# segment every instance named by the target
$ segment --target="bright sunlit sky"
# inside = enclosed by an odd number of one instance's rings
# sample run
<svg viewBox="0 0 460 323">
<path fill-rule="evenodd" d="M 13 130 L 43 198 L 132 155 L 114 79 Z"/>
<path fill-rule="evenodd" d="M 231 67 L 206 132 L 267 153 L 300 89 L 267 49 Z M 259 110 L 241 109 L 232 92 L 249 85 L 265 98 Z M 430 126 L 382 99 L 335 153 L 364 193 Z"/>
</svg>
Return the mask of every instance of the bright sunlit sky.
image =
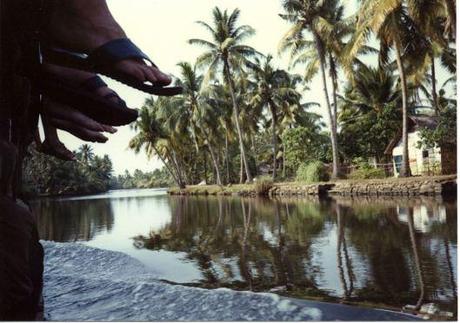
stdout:
<svg viewBox="0 0 460 323">
<path fill-rule="evenodd" d="M 177 75 L 178 71 L 176 64 L 181 61 L 187 61 L 193 63 L 198 55 L 202 53 L 203 49 L 187 44 L 187 40 L 191 38 L 209 38 L 205 30 L 194 22 L 198 20 L 202 20 L 211 23 L 211 12 L 213 7 L 232 10 L 237 7 L 241 10 L 240 24 L 250 24 L 256 31 L 256 35 L 245 42 L 264 54 L 273 54 L 276 59 L 275 63 L 280 68 L 287 68 L 287 58 L 278 58 L 277 51 L 279 41 L 289 27 L 278 15 L 282 12 L 280 0 L 138 0 L 134 1 L 120 0 L 107 0 L 113 15 L 128 35 L 163 71 Z M 160 161 L 156 159 L 148 160 L 144 152 L 137 155 L 127 149 L 129 140 L 136 134 L 127 126 L 117 128 L 118 132 L 113 135 L 108 135 L 109 141 L 104 144 L 91 144 L 97 155 L 107 154 L 112 158 L 115 174 L 123 173 L 126 168 L 130 171 L 137 169 L 149 171 L 162 166 Z M 140 108 L 148 95 L 115 82 L 108 80 L 108 84 L 133 108 Z M 320 80 L 318 76 L 310 86 L 311 90 L 305 93 L 304 101 L 317 101 L 323 106 L 315 111 L 321 114 L 327 120 Z M 83 142 L 69 134 L 60 131 L 61 139 L 69 149 L 76 150 Z M 347 5 L 347 14 L 351 14 L 355 9 L 354 1 L 344 1 Z"/>
</svg>

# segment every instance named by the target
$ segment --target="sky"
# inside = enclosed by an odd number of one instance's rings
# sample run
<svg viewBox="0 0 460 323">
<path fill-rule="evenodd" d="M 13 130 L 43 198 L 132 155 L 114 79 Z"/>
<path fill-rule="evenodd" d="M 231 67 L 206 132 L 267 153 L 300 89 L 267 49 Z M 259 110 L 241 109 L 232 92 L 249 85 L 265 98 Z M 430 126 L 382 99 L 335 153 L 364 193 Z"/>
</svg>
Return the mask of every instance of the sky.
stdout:
<svg viewBox="0 0 460 323">
<path fill-rule="evenodd" d="M 250 24 L 256 31 L 255 36 L 247 40 L 247 44 L 264 54 L 272 54 L 275 58 L 274 62 L 277 67 L 288 69 L 288 57 L 279 57 L 277 50 L 280 40 L 289 28 L 288 24 L 277 15 L 282 12 L 280 0 L 138 0 L 134 1 L 118 0 L 107 0 L 111 12 L 131 40 L 149 56 L 161 70 L 174 75 L 178 75 L 177 63 L 183 61 L 194 63 L 196 59 L 204 49 L 187 44 L 187 40 L 191 38 L 208 38 L 207 32 L 195 22 L 199 19 L 210 23 L 212 9 L 216 6 L 222 9 L 230 9 L 239 8 L 241 12 L 240 24 Z M 143 150 L 137 155 L 132 151 L 127 149 L 129 141 L 136 133 L 127 126 L 118 127 L 118 131 L 115 135 L 106 134 L 109 139 L 105 144 L 91 144 L 96 154 L 101 156 L 107 154 L 111 157 L 115 174 L 121 174 L 127 169 L 131 171 L 138 169 L 145 171 L 151 171 L 156 168 L 162 167 L 162 163 L 155 158 L 148 160 Z M 126 101 L 131 108 L 140 108 L 149 95 L 106 78 L 107 83 Z M 320 78 L 316 77 L 310 85 L 310 90 L 304 96 L 304 101 L 316 101 L 322 106 L 314 111 L 324 116 L 324 121 L 327 122 Z M 77 138 L 65 132 L 59 132 L 61 140 L 69 149 L 76 150 L 83 142 Z M 344 1 L 347 5 L 347 14 L 351 14 L 355 10 L 356 6 L 353 1 Z"/>
</svg>

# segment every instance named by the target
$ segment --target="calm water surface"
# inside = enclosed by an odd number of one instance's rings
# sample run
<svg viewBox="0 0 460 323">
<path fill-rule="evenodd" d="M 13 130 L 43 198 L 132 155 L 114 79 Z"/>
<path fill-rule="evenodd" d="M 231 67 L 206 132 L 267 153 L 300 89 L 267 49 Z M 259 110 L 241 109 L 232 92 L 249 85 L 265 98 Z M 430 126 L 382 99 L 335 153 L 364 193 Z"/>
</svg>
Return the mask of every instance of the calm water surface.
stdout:
<svg viewBox="0 0 460 323">
<path fill-rule="evenodd" d="M 269 200 L 232 197 L 169 197 L 164 190 L 117 190 L 106 194 L 74 198 L 38 200 L 32 204 L 39 215 L 39 228 L 42 239 L 63 242 L 77 241 L 92 246 L 126 253 L 143 262 L 165 281 L 201 287 L 226 287 L 240 290 L 271 291 L 291 296 L 336 301 L 365 302 L 383 306 L 398 307 L 408 304 L 435 302 L 443 309 L 456 312 L 457 260 L 457 202 L 433 198 L 413 199 L 340 199 L 336 200 L 296 199 Z"/>
</svg>

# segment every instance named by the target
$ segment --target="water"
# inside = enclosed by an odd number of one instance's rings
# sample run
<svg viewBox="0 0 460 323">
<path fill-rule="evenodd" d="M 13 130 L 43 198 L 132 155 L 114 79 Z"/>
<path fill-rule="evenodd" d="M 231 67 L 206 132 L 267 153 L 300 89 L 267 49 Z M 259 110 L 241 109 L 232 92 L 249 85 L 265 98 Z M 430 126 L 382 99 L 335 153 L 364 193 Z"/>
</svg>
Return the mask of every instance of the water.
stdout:
<svg viewBox="0 0 460 323">
<path fill-rule="evenodd" d="M 147 266 L 155 276 L 170 283 L 211 288 L 225 287 L 238 290 L 269 291 L 292 297 L 340 302 L 365 303 L 380 307 L 399 308 L 408 304 L 435 303 L 443 310 L 456 312 L 457 256 L 457 202 L 432 198 L 414 199 L 340 199 L 336 200 L 298 199 L 273 200 L 232 197 L 170 197 L 162 190 L 119 190 L 100 195 L 72 198 L 38 200 L 32 204 L 39 215 L 39 229 L 42 239 L 60 242 L 80 242 L 90 246 L 126 253 Z"/>
</svg>

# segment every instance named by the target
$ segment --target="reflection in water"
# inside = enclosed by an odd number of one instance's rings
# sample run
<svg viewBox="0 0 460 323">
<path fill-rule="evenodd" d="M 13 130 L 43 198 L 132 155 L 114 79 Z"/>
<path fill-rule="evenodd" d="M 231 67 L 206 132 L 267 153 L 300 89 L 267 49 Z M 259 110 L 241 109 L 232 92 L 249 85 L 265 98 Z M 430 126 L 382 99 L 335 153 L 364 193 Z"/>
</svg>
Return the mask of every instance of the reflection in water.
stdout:
<svg viewBox="0 0 460 323">
<path fill-rule="evenodd" d="M 120 239 L 120 249 L 145 262 L 151 261 L 159 272 L 168 272 L 167 280 L 210 288 L 225 287 L 242 290 L 272 291 L 291 296 L 340 301 L 363 302 L 400 307 L 407 304 L 418 306 L 432 301 L 445 309 L 456 312 L 457 286 L 457 262 L 456 201 L 444 201 L 432 198 L 416 199 L 332 199 L 328 200 L 306 199 L 250 199 L 235 197 L 144 196 L 137 198 L 131 194 L 129 198 L 80 200 L 76 201 L 43 201 L 37 205 L 41 215 L 39 223 L 42 238 L 57 241 L 98 240 L 98 246 L 109 249 Z"/>
<path fill-rule="evenodd" d="M 111 232 L 114 222 L 113 212 L 112 210 L 110 200 L 106 199 L 99 199 L 95 200 L 65 200 L 61 201 L 43 200 L 34 205 L 35 211 L 40 215 L 46 214 L 46 216 L 39 216 L 38 227 L 41 239 L 59 242 L 78 241 L 89 241 L 93 239 L 95 234 L 105 230 Z"/>
<path fill-rule="evenodd" d="M 343 221 L 342 216 L 342 207 L 338 204 L 336 204 L 337 226 L 338 237 L 337 238 L 337 265 L 339 270 L 342 287 L 344 294 L 343 298 L 348 299 L 352 295 L 353 289 L 353 283 L 354 275 L 352 269 L 352 264 L 349 255 L 345 237 Z M 345 275 L 342 260 L 343 256 L 345 259 L 346 268 L 348 275 L 348 284 L 345 277 Z M 341 254 L 343 250 L 343 255 Z"/>
<path fill-rule="evenodd" d="M 453 307 L 456 295 L 456 280 L 450 254 L 445 258 L 436 250 L 447 241 L 447 252 L 451 252 L 450 242 L 456 246 L 456 232 L 448 229 L 450 222 L 456 222 L 456 206 L 434 200 L 391 200 L 379 202 L 368 200 L 311 201 L 305 200 L 276 200 L 228 198 L 170 197 L 173 214 L 171 224 L 146 236 L 135 237 L 135 244 L 140 248 L 186 252 L 188 260 L 195 261 L 203 274 L 200 285 L 207 287 L 227 287 L 259 291 L 276 290 L 295 296 L 304 296 L 372 302 L 398 306 L 412 304 L 419 306 L 429 301 L 438 301 L 449 307 Z M 336 264 L 332 263 L 332 249 L 335 240 Z M 414 226 L 414 219 L 424 226 Z M 339 282 L 337 286 L 330 286 L 333 281 Z M 430 221 L 425 220 L 427 213 Z"/>
</svg>

